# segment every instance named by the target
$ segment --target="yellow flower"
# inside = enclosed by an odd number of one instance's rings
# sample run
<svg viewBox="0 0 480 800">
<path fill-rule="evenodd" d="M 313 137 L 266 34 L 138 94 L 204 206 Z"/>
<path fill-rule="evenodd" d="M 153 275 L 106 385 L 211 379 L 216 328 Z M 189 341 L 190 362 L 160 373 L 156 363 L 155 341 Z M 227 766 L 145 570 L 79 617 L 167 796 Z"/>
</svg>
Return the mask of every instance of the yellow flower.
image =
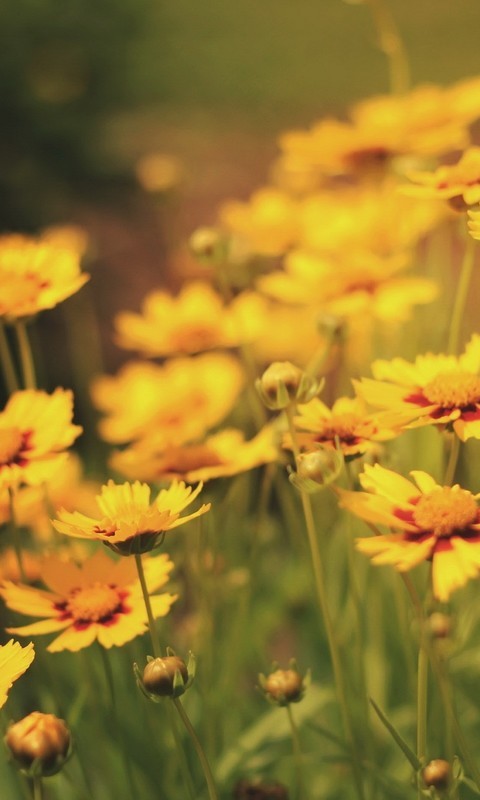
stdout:
<svg viewBox="0 0 480 800">
<path fill-rule="evenodd" d="M 222 299 L 207 282 L 195 281 L 185 285 L 176 298 L 164 291 L 154 291 L 145 298 L 142 315 L 124 312 L 116 316 L 117 343 L 124 348 L 137 350 L 148 356 L 165 356 L 197 353 L 215 348 L 235 347 L 254 338 L 261 329 L 263 303 L 261 298 L 253 293 L 244 293 L 233 300 L 229 306 L 225 306 Z"/>
<path fill-rule="evenodd" d="M 52 555 L 43 562 L 42 577 L 48 590 L 43 590 L 6 581 L 1 585 L 0 594 L 8 607 L 17 612 L 42 619 L 37 622 L 21 627 L 8 629 L 20 635 L 31 636 L 63 631 L 47 648 L 48 652 L 59 652 L 63 650 L 77 651 L 90 645 L 96 640 L 104 647 L 121 646 L 147 630 L 147 619 L 141 587 L 136 575 L 136 568 L 133 560 L 125 559 L 115 562 L 103 551 L 98 551 L 80 566 Z M 145 575 L 148 590 L 151 594 L 166 583 L 173 564 L 166 554 L 144 560 Z M 156 618 L 167 615 L 176 596 L 165 593 L 150 598 L 153 614 Z"/>
<path fill-rule="evenodd" d="M 101 541 L 120 555 L 147 552 L 162 543 L 166 532 L 179 526 L 209 511 L 211 504 L 203 504 L 197 511 L 183 517 L 179 514 L 197 497 L 204 485 L 200 482 L 195 489 L 175 480 L 168 489 L 162 489 L 154 501 L 150 503 L 150 486 L 139 482 L 117 485 L 110 481 L 102 487 L 101 493 L 97 498 L 97 504 L 102 514 L 101 519 L 94 519 L 78 512 L 70 512 L 60 508 L 58 515 L 59 519 L 53 521 L 54 527 L 60 532 L 75 537 Z"/>
<path fill-rule="evenodd" d="M 298 225 L 296 217 L 296 204 L 294 200 L 280 190 L 273 188 L 263 188 L 253 194 L 249 202 L 231 201 L 224 204 L 220 211 L 220 217 L 221 221 L 229 231 L 246 241 L 253 253 L 268 256 L 275 256 L 283 253 L 289 248 L 296 238 Z"/>
<path fill-rule="evenodd" d="M 324 337 L 320 335 L 318 328 L 318 306 L 296 306 L 273 302 L 266 307 L 266 320 L 265 328 L 261 336 L 252 345 L 252 352 L 256 359 L 262 366 L 273 362 L 289 360 L 303 367 L 307 365 L 324 341 Z"/>
<path fill-rule="evenodd" d="M 162 366 L 141 362 L 132 362 L 125 365 L 116 376 L 102 376 L 93 381 L 92 392 L 94 403 L 109 416 L 100 422 L 100 433 L 108 442 L 123 443 L 154 435 L 159 442 L 180 444 L 203 436 L 207 430 L 220 422 L 231 410 L 243 385 L 244 378 L 242 369 L 236 359 L 228 354 L 212 353 L 190 358 L 172 359 Z"/>
<path fill-rule="evenodd" d="M 404 186 L 402 190 L 412 196 L 445 199 L 450 200 L 454 207 L 463 210 L 468 206 L 480 203 L 480 147 L 471 147 L 463 153 L 457 164 L 449 166 L 440 166 L 433 172 L 416 172 L 408 174 L 415 185 Z"/>
<path fill-rule="evenodd" d="M 436 598 L 443 602 L 448 600 L 451 593 L 480 572 L 480 511 L 477 504 L 477 496 L 459 486 L 438 486 L 429 474 L 419 471 L 410 472 L 416 483 L 378 465 L 372 467 L 367 465 L 360 480 L 365 492 L 352 492 L 340 491 L 340 504 L 365 521 L 375 524 L 386 525 L 399 532 L 360 539 L 356 543 L 357 549 L 371 557 L 374 564 L 393 564 L 399 572 L 407 571 L 426 560 L 432 560 L 433 591 Z"/>
<path fill-rule="evenodd" d="M 392 438 L 396 435 L 395 431 L 381 426 L 374 415 L 367 413 L 365 405 L 361 399 L 342 397 L 337 399 L 330 410 L 320 399 L 315 398 L 308 403 L 298 407 L 299 414 L 295 418 L 295 427 L 299 431 L 298 438 L 302 451 L 313 452 L 321 447 L 325 447 L 341 451 L 346 458 L 353 458 L 378 449 L 376 443 Z M 287 447 L 291 448 L 291 435 L 286 435 L 284 442 Z"/>
<path fill-rule="evenodd" d="M 273 425 L 267 425 L 251 441 L 245 441 L 243 433 L 235 429 L 227 429 L 213 435 L 202 442 L 177 446 L 173 444 L 164 449 L 156 450 L 147 439 L 123 451 L 114 453 L 110 461 L 111 467 L 128 477 L 153 482 L 167 479 L 180 478 L 190 483 L 232 476 L 278 459 L 277 437 Z"/>
<path fill-rule="evenodd" d="M 0 316 L 10 320 L 33 315 L 40 311 L 53 307 L 79 290 L 90 276 L 80 273 L 80 257 L 78 245 L 72 246 L 48 233 L 39 239 L 16 235 L 0 236 Z"/>
<path fill-rule="evenodd" d="M 12 546 L 1 551 L 0 556 L 0 580 L 7 580 L 15 582 L 19 582 L 21 578 L 17 554 Z M 37 582 L 40 576 L 40 562 L 39 557 L 27 550 L 22 549 L 22 564 L 24 575 L 24 579 L 31 583 Z"/>
<path fill-rule="evenodd" d="M 480 240 L 480 212 L 478 211 L 468 210 L 468 220 L 467 224 L 468 226 L 468 230 L 473 239 Z"/>
<path fill-rule="evenodd" d="M 33 661 L 35 656 L 33 644 L 30 642 L 27 646 L 23 647 L 12 639 L 4 645 L 0 647 L 0 709 L 5 704 L 9 690 L 15 681 L 24 674 Z"/>
<path fill-rule="evenodd" d="M 67 457 L 65 451 L 82 431 L 81 427 L 72 424 L 73 404 L 73 395 L 71 391 L 58 388 L 51 395 L 38 390 L 27 390 L 15 392 L 10 398 L 5 408 L 0 414 L 0 486 L 10 486 L 21 482 L 29 484 L 40 484 L 49 479 L 58 467 Z"/>
<path fill-rule="evenodd" d="M 460 357 L 429 354 L 418 356 L 413 364 L 401 358 L 396 358 L 391 361 L 378 360 L 373 363 L 372 371 L 376 380 L 364 379 L 355 383 L 358 394 L 373 406 L 389 410 L 382 416 L 383 424 L 412 428 L 431 424 L 449 425 L 463 441 L 471 437 L 480 438 L 480 336 L 475 334 L 467 345 L 464 353 Z"/>
</svg>

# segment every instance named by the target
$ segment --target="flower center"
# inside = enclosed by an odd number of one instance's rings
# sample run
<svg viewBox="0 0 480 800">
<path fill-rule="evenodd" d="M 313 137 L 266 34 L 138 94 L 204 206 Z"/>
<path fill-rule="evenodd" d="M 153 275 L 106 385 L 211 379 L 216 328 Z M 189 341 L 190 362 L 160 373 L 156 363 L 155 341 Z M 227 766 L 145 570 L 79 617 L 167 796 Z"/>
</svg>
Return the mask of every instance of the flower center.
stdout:
<svg viewBox="0 0 480 800">
<path fill-rule="evenodd" d="M 471 373 L 459 371 L 441 372 L 423 387 L 423 393 L 427 400 L 440 406 L 445 408 L 456 407 L 464 407 L 474 403 L 480 400 L 480 377 Z"/>
<path fill-rule="evenodd" d="M 356 438 L 360 436 L 366 438 L 373 433 L 373 426 L 363 422 L 360 418 L 352 414 L 340 414 L 329 420 L 326 420 L 319 425 L 318 432 L 315 439 L 326 440 L 333 440 L 337 437 L 342 441 L 348 441 Z"/>
<path fill-rule="evenodd" d="M 417 504 L 413 515 L 415 523 L 423 530 L 431 531 L 437 537 L 449 537 L 456 531 L 464 530 L 477 520 L 478 509 L 475 499 L 471 493 L 462 489 L 447 487 L 442 487 L 422 496 Z"/>
<path fill-rule="evenodd" d="M 73 591 L 67 604 L 67 610 L 71 613 L 75 620 L 96 622 L 114 613 L 121 603 L 121 599 L 119 595 L 118 590 L 102 583 L 97 582 L 89 586 L 81 588 Z"/>
<path fill-rule="evenodd" d="M 8 428 L 0 429 L 0 465 L 3 465 L 11 463 L 19 453 L 23 442 L 23 436 L 21 432 L 18 428 L 12 427 L 14 428 Z"/>
</svg>

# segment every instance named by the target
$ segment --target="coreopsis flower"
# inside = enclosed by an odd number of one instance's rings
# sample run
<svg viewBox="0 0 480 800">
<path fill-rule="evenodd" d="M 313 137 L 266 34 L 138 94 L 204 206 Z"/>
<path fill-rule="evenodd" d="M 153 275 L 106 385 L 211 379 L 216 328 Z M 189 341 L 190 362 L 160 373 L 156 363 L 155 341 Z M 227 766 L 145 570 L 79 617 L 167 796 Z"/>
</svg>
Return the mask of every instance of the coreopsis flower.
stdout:
<svg viewBox="0 0 480 800">
<path fill-rule="evenodd" d="M 286 252 L 295 240 L 298 234 L 297 205 L 294 199 L 278 189 L 267 187 L 256 191 L 248 202 L 232 201 L 225 203 L 220 210 L 220 219 L 227 230 L 245 241 L 252 253 L 267 256 L 275 256 Z"/>
<path fill-rule="evenodd" d="M 54 527 L 60 532 L 75 537 L 91 540 L 99 540 L 121 555 L 146 552 L 161 544 L 167 532 L 209 511 L 211 504 L 203 504 L 197 511 L 185 516 L 180 516 L 181 512 L 197 497 L 203 486 L 201 482 L 194 490 L 183 482 L 174 481 L 168 489 L 162 489 L 154 501 L 150 502 L 150 486 L 139 482 L 118 485 L 110 481 L 102 489 L 96 501 L 103 516 L 97 520 L 77 512 L 69 512 L 63 509 L 58 512 L 58 519 L 53 521 Z"/>
<path fill-rule="evenodd" d="M 191 358 L 181 358 L 169 360 L 162 366 L 141 362 L 131 362 L 125 365 L 116 376 L 100 376 L 92 384 L 92 395 L 95 405 L 109 416 L 100 421 L 100 433 L 105 440 L 114 443 L 124 443 L 153 435 L 159 442 L 179 444 L 202 437 L 208 429 L 219 423 L 231 410 L 244 383 L 243 371 L 237 359 L 226 353 L 210 353 Z"/>
<path fill-rule="evenodd" d="M 365 492 L 350 492 L 339 490 L 340 504 L 365 521 L 375 524 L 386 525 L 393 529 L 394 533 L 363 538 L 356 541 L 357 549 L 371 557 L 374 564 L 391 564 L 399 571 L 407 571 L 424 561 L 428 560 L 432 562 L 433 595 L 440 601 L 447 601 L 454 590 L 462 586 L 480 572 L 480 510 L 477 503 L 478 496 L 458 486 L 439 486 L 429 474 L 419 471 L 411 471 L 415 484 L 395 472 L 377 465 L 373 466 L 366 465 L 360 480 Z"/>
<path fill-rule="evenodd" d="M 213 435 L 201 442 L 182 445 L 173 444 L 157 451 L 148 438 L 122 451 L 115 452 L 110 461 L 110 466 L 130 479 L 135 478 L 149 482 L 176 478 L 191 483 L 236 475 L 266 463 L 275 462 L 278 458 L 277 435 L 272 425 L 267 425 L 251 440 L 245 441 L 244 434 L 239 430 L 229 428 Z"/>
<path fill-rule="evenodd" d="M 460 210 L 466 210 L 468 206 L 474 205 L 480 202 L 480 147 L 472 146 L 463 153 L 459 161 L 453 165 L 440 166 L 433 172 L 415 172 L 408 174 L 413 183 L 403 188 L 404 192 L 412 196 L 443 199 L 449 200 L 454 207 Z"/>
<path fill-rule="evenodd" d="M 8 693 L 15 681 L 24 674 L 33 661 L 35 656 L 33 642 L 23 647 L 12 639 L 4 645 L 0 647 L 0 709 L 6 702 Z"/>
<path fill-rule="evenodd" d="M 141 315 L 124 311 L 116 317 L 117 342 L 122 347 L 139 351 L 148 356 L 158 357 L 197 353 L 216 348 L 236 347 L 256 337 L 262 328 L 264 300 L 253 292 L 243 293 L 226 306 L 219 294 L 206 282 L 195 281 L 185 285 L 176 298 L 164 290 L 152 292 L 145 298 Z"/>
<path fill-rule="evenodd" d="M 375 416 L 367 412 L 365 403 L 359 398 L 339 397 L 330 409 L 318 398 L 312 399 L 309 403 L 298 406 L 298 414 L 294 419 L 295 427 L 298 432 L 298 440 L 301 450 L 305 452 L 314 452 L 321 447 L 340 450 L 347 460 L 378 449 L 378 443 L 392 438 L 396 435 L 396 431 L 382 426 Z M 286 433 L 284 443 L 287 447 L 291 447 L 291 435 Z"/>
<path fill-rule="evenodd" d="M 48 652 L 59 652 L 63 650 L 77 651 L 90 645 L 96 640 L 104 647 L 120 646 L 148 630 L 148 623 L 141 588 L 133 559 L 122 559 L 116 562 L 100 549 L 80 566 L 55 556 L 46 557 L 42 566 L 42 579 L 47 589 L 39 589 L 22 584 L 5 581 L 1 584 L 0 593 L 9 609 L 41 620 L 28 625 L 9 629 L 19 635 L 32 636 L 62 632 L 47 647 Z M 150 557 L 143 562 L 153 615 L 157 618 L 167 615 L 176 596 L 168 593 L 152 594 L 166 583 L 173 564 L 166 554 L 155 557 Z"/>
<path fill-rule="evenodd" d="M 72 246 L 54 236 L 48 234 L 38 239 L 17 235 L 8 235 L 0 237 L 0 316 L 9 321 L 33 315 L 40 311 L 52 308 L 79 290 L 90 277 L 80 271 L 80 254 L 77 246 Z"/>
<path fill-rule="evenodd" d="M 58 387 L 51 395 L 43 391 L 29 390 L 15 392 L 10 398 L 0 416 L 0 487 L 11 486 L 21 483 L 37 485 L 47 481 L 67 456 L 66 450 L 82 431 L 82 427 L 72 424 L 73 404 L 73 392 Z"/>
<path fill-rule="evenodd" d="M 433 424 L 450 427 L 463 441 L 471 437 L 480 438 L 480 335 L 474 334 L 467 345 L 463 354 L 459 356 L 426 353 L 417 357 L 413 363 L 397 357 L 391 361 L 377 360 L 372 365 L 374 380 L 365 378 L 354 382 L 357 392 L 366 402 L 375 407 L 388 410 L 382 417 L 383 424 L 409 428 Z"/>
</svg>

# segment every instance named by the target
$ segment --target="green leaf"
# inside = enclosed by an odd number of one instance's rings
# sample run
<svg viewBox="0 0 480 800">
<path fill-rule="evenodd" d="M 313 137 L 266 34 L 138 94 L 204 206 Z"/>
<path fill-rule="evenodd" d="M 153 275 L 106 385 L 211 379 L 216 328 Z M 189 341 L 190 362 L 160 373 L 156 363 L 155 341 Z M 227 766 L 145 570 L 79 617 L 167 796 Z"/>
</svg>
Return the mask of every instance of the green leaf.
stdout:
<svg viewBox="0 0 480 800">
<path fill-rule="evenodd" d="M 414 769 L 418 772 L 422 765 L 417 757 L 394 726 L 388 719 L 372 698 L 369 698 L 371 704 L 380 720 L 404 754 Z"/>
</svg>

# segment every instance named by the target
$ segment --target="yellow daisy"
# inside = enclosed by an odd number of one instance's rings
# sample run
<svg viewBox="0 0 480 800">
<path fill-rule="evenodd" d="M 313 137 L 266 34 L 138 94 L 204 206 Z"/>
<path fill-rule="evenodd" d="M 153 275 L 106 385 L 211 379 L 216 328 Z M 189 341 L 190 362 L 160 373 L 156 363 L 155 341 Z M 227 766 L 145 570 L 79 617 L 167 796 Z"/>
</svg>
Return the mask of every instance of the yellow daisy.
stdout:
<svg viewBox="0 0 480 800">
<path fill-rule="evenodd" d="M 81 427 L 72 424 L 73 404 L 73 392 L 58 388 L 50 395 L 43 391 L 29 390 L 15 392 L 10 398 L 5 408 L 0 414 L 0 486 L 9 486 L 20 483 L 40 484 L 49 479 L 67 455 L 64 451 L 69 447 L 82 431 Z"/>
<path fill-rule="evenodd" d="M 154 501 L 150 502 L 150 487 L 146 484 L 138 482 L 118 485 L 110 481 L 102 487 L 101 493 L 97 498 L 97 504 L 102 514 L 100 519 L 94 519 L 78 512 L 69 512 L 63 509 L 58 512 L 58 520 L 53 521 L 54 527 L 60 532 L 75 537 L 101 541 L 113 550 L 121 555 L 137 554 L 149 551 L 161 544 L 167 531 L 177 527 L 209 511 L 211 504 L 203 504 L 197 511 L 181 518 L 180 513 L 201 493 L 203 484 L 199 483 L 195 489 L 175 480 L 168 489 L 162 489 Z"/>
<path fill-rule="evenodd" d="M 448 425 L 464 441 L 471 437 L 480 438 L 480 335 L 474 334 L 461 356 L 429 354 L 418 356 L 413 363 L 397 357 L 391 361 L 378 360 L 371 365 L 375 380 L 365 378 L 358 382 L 354 381 L 358 393 L 368 403 L 376 407 L 388 409 L 388 413 L 382 416 L 383 424 L 405 427 L 417 427 L 431 424 Z"/>
<path fill-rule="evenodd" d="M 35 655 L 32 641 L 27 646 L 23 647 L 12 639 L 4 645 L 0 647 L 0 709 L 4 705 L 7 699 L 8 693 L 14 682 L 26 671 L 33 661 Z"/>
<path fill-rule="evenodd" d="M 216 348 L 235 347 L 256 337 L 262 326 L 262 299 L 252 291 L 238 296 L 227 307 L 221 297 L 207 282 L 195 281 L 185 285 L 176 298 L 164 291 L 151 292 L 144 300 L 142 315 L 124 311 L 116 316 L 117 342 L 122 347 L 139 351 L 148 356 L 159 357 L 197 353 Z"/>
<path fill-rule="evenodd" d="M 47 233 L 44 237 L 37 239 L 19 235 L 9 235 L 0 237 L 0 316 L 10 320 L 33 315 L 40 311 L 53 307 L 79 290 L 90 277 L 80 271 L 80 256 L 78 245 L 72 246 L 60 238 Z"/>
<path fill-rule="evenodd" d="M 308 403 L 298 406 L 298 414 L 294 420 L 301 449 L 305 452 L 316 452 L 321 446 L 341 451 L 348 460 L 377 449 L 377 443 L 395 437 L 396 431 L 381 426 L 374 415 L 367 413 L 365 403 L 359 398 L 340 397 L 335 402 L 330 410 L 320 399 L 315 398 Z M 287 434 L 284 440 L 286 446 L 291 448 L 291 437 Z"/>
<path fill-rule="evenodd" d="M 48 652 L 59 652 L 63 650 L 77 651 L 90 645 L 96 640 L 104 647 L 120 646 L 148 630 L 148 624 L 141 587 L 136 575 L 134 560 L 124 559 L 115 562 L 103 551 L 98 551 L 80 566 L 53 556 L 45 558 L 42 569 L 42 578 L 48 590 L 42 590 L 21 584 L 4 581 L 0 589 L 0 594 L 9 608 L 22 614 L 42 618 L 37 622 L 8 630 L 20 635 L 31 636 L 62 631 L 47 647 Z M 153 593 L 167 582 L 173 564 L 166 554 L 144 560 L 145 577 L 149 593 Z M 177 596 L 164 593 L 150 598 L 154 618 L 166 616 Z"/>
<path fill-rule="evenodd" d="M 199 481 L 207 481 L 215 478 L 232 476 L 278 459 L 277 435 L 272 425 L 267 425 L 251 441 L 245 441 L 243 432 L 235 429 L 227 429 L 213 435 L 202 442 L 177 446 L 173 444 L 165 449 L 159 451 L 152 447 L 147 439 L 123 451 L 117 451 L 112 457 L 110 463 L 113 468 L 128 477 L 153 482 L 161 480 L 176 478 L 192 483 Z"/>
<path fill-rule="evenodd" d="M 416 172 L 408 174 L 414 184 L 403 187 L 403 191 L 412 196 L 431 198 L 448 199 L 458 210 L 463 210 L 480 202 L 480 148 L 472 146 L 463 153 L 459 161 L 453 165 L 439 167 L 433 172 Z"/>
<path fill-rule="evenodd" d="M 434 597 L 443 602 L 448 600 L 452 592 L 480 573 L 480 510 L 477 503 L 477 496 L 459 486 L 438 486 L 429 474 L 419 471 L 411 472 L 415 484 L 396 473 L 377 465 L 373 466 L 366 465 L 360 480 L 365 492 L 350 492 L 339 490 L 340 504 L 365 521 L 375 524 L 386 525 L 398 532 L 356 540 L 358 550 L 370 556 L 374 564 L 392 564 L 399 572 L 407 571 L 426 560 L 431 560 Z"/>
<path fill-rule="evenodd" d="M 226 353 L 210 353 L 191 358 L 181 358 L 169 360 L 163 366 L 142 362 L 132 362 L 125 364 L 116 376 L 99 376 L 92 385 L 92 397 L 98 408 L 105 412 L 108 416 L 100 422 L 100 433 L 105 440 L 114 443 L 124 443 L 152 435 L 153 430 L 158 439 L 166 443 L 183 443 L 203 436 L 207 430 L 220 422 L 232 409 L 244 382 L 243 371 L 237 359 Z"/>
</svg>

